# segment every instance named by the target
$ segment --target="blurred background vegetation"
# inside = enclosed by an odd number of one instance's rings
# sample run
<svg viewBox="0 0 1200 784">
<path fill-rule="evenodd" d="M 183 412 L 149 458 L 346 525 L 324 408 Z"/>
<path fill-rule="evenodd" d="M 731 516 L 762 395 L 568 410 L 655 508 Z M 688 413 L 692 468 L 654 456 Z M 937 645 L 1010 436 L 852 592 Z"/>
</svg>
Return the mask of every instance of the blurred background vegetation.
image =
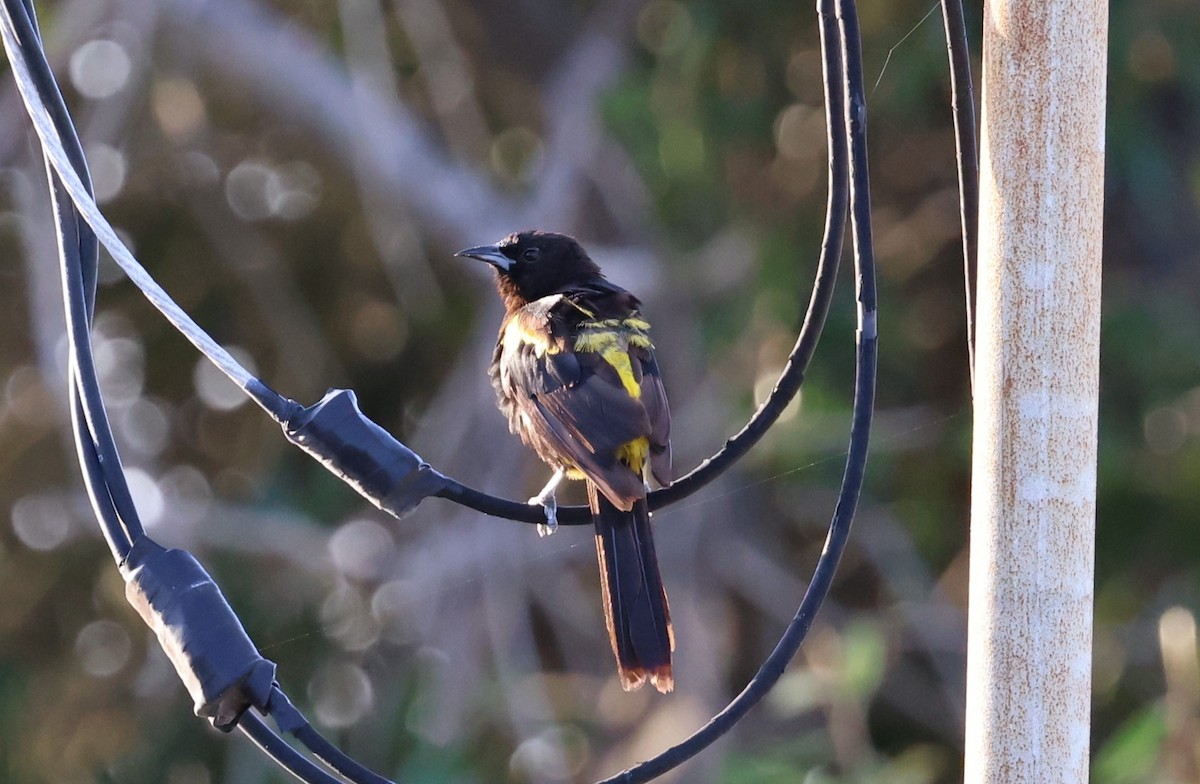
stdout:
<svg viewBox="0 0 1200 784">
<path fill-rule="evenodd" d="M 330 386 L 356 388 L 364 409 L 440 468 L 491 492 L 525 499 L 546 471 L 506 432 L 484 375 L 499 315 L 485 271 L 451 258 L 452 251 L 531 226 L 576 233 L 615 280 L 644 296 L 672 398 L 677 474 L 718 448 L 766 394 L 790 347 L 808 297 L 823 217 L 826 173 L 817 32 L 812 3 L 737 0 L 552 2 L 479 0 L 61 0 L 37 3 L 49 53 L 82 134 L 102 205 L 146 266 L 195 318 L 287 396 L 311 404 Z M 677 690 L 670 696 L 619 691 L 601 617 L 591 533 L 577 527 L 540 541 L 529 526 L 496 521 L 434 499 L 400 523 L 381 515 L 291 447 L 151 310 L 114 267 L 105 267 L 95 333 L 107 399 L 138 505 L 156 539 L 192 550 L 211 568 L 287 688 L 320 727 L 371 766 L 403 781 L 583 781 L 613 773 L 688 735 L 743 686 L 794 610 L 824 538 L 848 432 L 854 318 L 847 275 L 802 395 L 761 447 L 716 485 L 655 517 L 678 639 Z M 851 549 L 809 641 L 768 703 L 674 779 L 721 782 L 953 782 L 961 776 L 970 423 L 953 153 L 941 17 L 932 1 L 861 5 L 882 307 L 878 429 Z M 1200 279 L 1200 6 L 1190 0 L 1113 3 L 1111 22 L 1092 774 L 1098 784 L 1198 781 L 1200 738 L 1194 610 L 1200 593 Z M 61 307 L 41 162 L 10 79 L 0 77 L 0 509 L 0 781 L 250 783 L 284 780 L 242 737 L 223 737 L 192 716 L 184 690 L 131 608 L 86 505 L 68 436 Z M 969 4 L 975 42 L 981 7 Z"/>
</svg>

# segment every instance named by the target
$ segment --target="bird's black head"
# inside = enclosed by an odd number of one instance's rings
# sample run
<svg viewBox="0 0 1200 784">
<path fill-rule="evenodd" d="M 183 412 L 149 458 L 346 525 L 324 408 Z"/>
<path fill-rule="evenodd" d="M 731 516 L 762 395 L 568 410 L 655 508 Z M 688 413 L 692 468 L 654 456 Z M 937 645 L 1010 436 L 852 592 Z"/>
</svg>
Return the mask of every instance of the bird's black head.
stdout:
<svg viewBox="0 0 1200 784">
<path fill-rule="evenodd" d="M 575 239 L 565 235 L 539 231 L 523 231 L 509 235 L 496 244 L 471 248 L 458 252 L 456 256 L 474 258 L 493 265 L 497 273 L 497 287 L 508 308 L 513 309 L 576 284 L 602 277 L 599 268 Z"/>
</svg>

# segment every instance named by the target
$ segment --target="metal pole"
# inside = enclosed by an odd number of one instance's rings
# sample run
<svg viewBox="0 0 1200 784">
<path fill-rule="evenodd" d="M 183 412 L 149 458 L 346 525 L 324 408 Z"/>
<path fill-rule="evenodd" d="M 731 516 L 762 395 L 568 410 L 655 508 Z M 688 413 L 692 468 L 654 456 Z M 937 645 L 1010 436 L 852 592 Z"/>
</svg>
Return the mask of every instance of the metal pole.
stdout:
<svg viewBox="0 0 1200 784">
<path fill-rule="evenodd" d="M 965 781 L 969 784 L 1021 782 L 1087 782 L 1088 776 L 1093 579 L 1107 18 L 1107 0 L 988 0 L 984 12 L 980 237 L 969 605 Z"/>
</svg>

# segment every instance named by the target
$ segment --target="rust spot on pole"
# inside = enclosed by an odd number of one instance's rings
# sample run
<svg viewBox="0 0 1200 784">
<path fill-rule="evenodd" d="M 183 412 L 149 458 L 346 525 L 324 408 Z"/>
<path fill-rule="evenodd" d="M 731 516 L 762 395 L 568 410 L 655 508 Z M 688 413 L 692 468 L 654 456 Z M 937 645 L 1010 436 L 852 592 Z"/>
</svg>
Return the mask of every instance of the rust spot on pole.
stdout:
<svg viewBox="0 0 1200 784">
<path fill-rule="evenodd" d="M 965 779 L 968 783 L 1087 782 L 1088 770 L 1093 579 L 1106 56 L 1108 3 L 1103 0 L 988 0 L 984 23 L 980 237 L 977 332 L 977 383 L 973 461 Z"/>
</svg>

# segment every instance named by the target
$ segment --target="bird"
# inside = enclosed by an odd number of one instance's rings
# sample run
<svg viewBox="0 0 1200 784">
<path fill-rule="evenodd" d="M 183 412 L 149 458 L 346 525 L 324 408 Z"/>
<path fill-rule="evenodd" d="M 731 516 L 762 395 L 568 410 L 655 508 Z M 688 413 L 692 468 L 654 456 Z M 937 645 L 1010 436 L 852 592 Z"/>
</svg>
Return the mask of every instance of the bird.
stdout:
<svg viewBox="0 0 1200 784">
<path fill-rule="evenodd" d="M 494 268 L 496 287 L 505 309 L 489 373 L 501 412 L 507 417 L 509 428 L 554 471 L 549 483 L 529 503 L 543 506 L 546 522 L 538 526 L 540 535 L 552 534 L 557 526 L 555 491 L 562 479 L 584 480 L 595 533 L 605 620 L 622 687 L 630 692 L 648 681 L 663 694 L 674 689 L 672 658 L 675 644 L 667 597 L 659 571 L 647 503 L 649 477 L 665 487 L 671 483 L 670 411 L 646 320 L 637 297 L 609 281 L 577 240 L 564 234 L 531 230 L 512 233 L 494 244 L 469 248 L 454 255 L 486 262 Z"/>
</svg>

